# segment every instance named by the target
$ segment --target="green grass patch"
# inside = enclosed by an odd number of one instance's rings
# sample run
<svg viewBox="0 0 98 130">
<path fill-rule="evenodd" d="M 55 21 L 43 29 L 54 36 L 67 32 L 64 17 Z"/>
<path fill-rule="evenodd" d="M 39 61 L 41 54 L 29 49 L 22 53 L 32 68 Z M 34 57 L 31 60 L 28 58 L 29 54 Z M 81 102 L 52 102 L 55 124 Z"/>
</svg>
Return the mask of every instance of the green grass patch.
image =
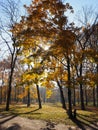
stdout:
<svg viewBox="0 0 98 130">
<path fill-rule="evenodd" d="M 42 109 L 38 109 L 38 105 L 31 105 L 31 107 L 27 108 L 26 105 L 11 105 L 10 108 L 9 112 L 7 112 L 4 110 L 5 106 L 3 105 L 0 106 L 0 113 L 3 114 L 7 115 L 12 114 L 19 116 L 25 117 L 31 119 L 38 119 L 47 121 L 51 121 L 57 123 L 63 123 L 67 125 L 75 125 L 75 123 L 71 120 L 69 119 L 67 114 L 65 110 L 60 107 L 62 106 L 56 105 L 58 106 L 51 104 L 53 105 L 49 104 L 46 104 L 45 106 L 44 104 Z M 87 111 L 77 110 L 77 119 L 85 124 L 90 124 L 96 122 L 98 122 L 98 109 L 95 110 L 97 111 Z"/>
</svg>

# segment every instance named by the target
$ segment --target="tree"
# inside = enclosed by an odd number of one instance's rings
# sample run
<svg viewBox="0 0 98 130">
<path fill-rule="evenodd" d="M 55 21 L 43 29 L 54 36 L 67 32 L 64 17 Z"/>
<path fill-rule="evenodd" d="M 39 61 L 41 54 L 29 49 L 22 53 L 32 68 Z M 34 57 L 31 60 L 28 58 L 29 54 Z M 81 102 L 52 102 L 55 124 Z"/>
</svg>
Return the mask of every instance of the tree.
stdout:
<svg viewBox="0 0 98 130">
<path fill-rule="evenodd" d="M 82 18 L 80 17 L 78 17 L 78 21 L 83 24 L 81 26 L 77 33 L 76 38 L 77 36 L 77 48 L 76 46 L 77 50 L 76 48 L 77 53 L 76 56 L 78 60 L 79 58 L 78 63 L 79 64 L 75 65 L 75 66 L 77 73 L 77 75 L 80 87 L 80 91 L 81 105 L 81 109 L 83 110 L 85 109 L 84 100 L 84 94 L 83 90 L 84 84 L 84 76 L 87 70 L 86 70 L 88 66 L 87 67 L 87 63 L 84 62 L 88 62 L 88 58 L 86 57 L 87 55 L 86 50 L 89 50 L 90 46 L 90 37 L 93 33 L 93 31 L 90 32 L 89 30 L 93 23 L 94 25 L 96 21 L 96 15 L 94 20 L 93 11 L 90 7 L 90 9 L 86 7 L 83 7 L 81 13 L 82 11 L 83 16 Z M 81 16 L 82 16 L 82 15 L 78 15 Z"/>
<path fill-rule="evenodd" d="M 94 83 L 94 89 L 95 87 L 96 85 L 96 93 L 97 105 L 98 107 L 98 84 L 97 80 L 98 70 L 98 58 L 97 60 L 98 54 L 98 48 L 97 50 L 98 46 L 98 35 L 97 37 L 98 29 L 98 22 L 97 21 L 98 17 L 97 15 L 95 23 L 90 27 L 89 32 L 91 32 L 90 39 L 90 48 L 88 51 L 87 49 L 88 57 L 90 60 L 93 66 L 91 67 L 93 68 L 92 71 L 92 78 Z M 94 101 L 94 107 L 95 105 L 95 92 L 94 91 L 95 91 L 93 88 L 93 91 L 94 97 L 93 95 L 94 99 L 93 98 Z"/>
<path fill-rule="evenodd" d="M 25 65 L 26 66 L 26 70 L 25 71 L 22 75 L 22 84 L 27 85 L 28 87 L 28 105 L 27 105 L 29 108 L 30 104 L 30 90 L 31 86 L 36 86 L 37 94 L 39 106 L 39 108 L 42 108 L 41 101 L 40 93 L 39 88 L 40 83 L 44 76 L 44 71 L 41 64 L 40 63 L 40 55 L 38 58 L 38 55 L 36 59 L 36 57 L 32 57 L 34 56 L 32 55 L 37 53 L 35 52 L 38 51 L 38 47 L 36 47 L 33 51 L 30 47 L 28 50 L 28 48 L 24 50 L 23 48 L 21 56 L 22 56 L 22 58 L 21 63 Z M 30 52 L 33 52 L 33 54 L 32 53 Z"/>
<path fill-rule="evenodd" d="M 66 109 L 66 105 L 64 96 L 63 89 L 64 84 L 63 83 L 65 79 L 66 75 L 66 73 L 64 69 L 64 68 L 61 63 L 58 62 L 55 58 L 51 57 L 50 58 L 50 63 L 48 63 L 47 68 L 48 71 L 49 69 L 48 75 L 46 80 L 49 81 L 50 81 L 50 85 L 51 84 L 53 84 L 51 82 L 56 82 L 54 83 L 57 84 L 58 88 L 59 86 L 60 95 L 62 106 L 62 108 Z M 46 62 L 48 62 L 47 60 Z"/>
<path fill-rule="evenodd" d="M 3 24 L 4 23 L 2 20 L 1 27 L 1 33 L 0 35 L 2 39 L 6 44 L 7 48 L 8 47 L 11 57 L 10 69 L 9 78 L 7 98 L 6 107 L 6 111 L 10 110 L 9 109 L 10 100 L 11 96 L 12 83 L 12 79 L 15 65 L 17 58 L 17 53 L 19 52 L 20 48 L 16 48 L 14 45 L 17 41 L 16 37 L 10 32 L 9 31 L 17 21 L 19 17 L 18 2 L 20 1 L 15 2 L 14 0 L 7 0 L 6 4 L 2 2 L 1 1 L 1 6 L 0 4 L 1 10 L 4 12 L 2 13 L 6 15 L 5 16 L 7 19 L 7 23 Z M 8 37 L 7 39 L 5 36 L 5 35 Z"/>
<path fill-rule="evenodd" d="M 28 7 L 25 6 L 28 12 L 28 16 L 26 17 L 22 17 L 22 19 L 20 23 L 15 25 L 12 30 L 13 34 L 17 36 L 19 41 L 18 45 L 21 46 L 26 47 L 29 45 L 32 47 L 36 46 L 40 46 L 40 48 L 42 44 L 42 47 L 44 43 L 51 43 L 50 51 L 47 53 L 45 55 L 44 60 L 47 55 L 51 55 L 57 59 L 61 59 L 62 62 L 63 56 L 66 62 L 65 64 L 67 65 L 62 64 L 65 66 L 67 66 L 68 80 L 68 90 L 69 108 L 68 113 L 70 118 L 72 117 L 72 113 L 71 94 L 71 82 L 70 84 L 71 76 L 70 64 L 71 56 L 71 49 L 73 45 L 75 40 L 75 36 L 70 29 L 66 28 L 68 27 L 67 25 L 68 21 L 66 15 L 65 17 L 65 13 L 67 10 L 71 10 L 72 13 L 73 11 L 73 10 L 71 6 L 67 3 L 65 4 L 60 0 L 52 0 L 54 1 L 45 0 L 39 1 L 41 0 L 34 0 L 30 6 Z M 55 55 L 54 51 L 56 50 L 58 49 L 61 51 L 58 51 L 57 56 Z M 59 55 L 61 52 L 61 56 Z M 18 31 L 17 32 L 17 33 L 14 32 Z M 28 45 L 26 44 L 27 42 L 28 44 Z M 43 60 L 42 58 L 41 60 Z M 47 6 L 48 5 L 50 6 Z"/>
</svg>

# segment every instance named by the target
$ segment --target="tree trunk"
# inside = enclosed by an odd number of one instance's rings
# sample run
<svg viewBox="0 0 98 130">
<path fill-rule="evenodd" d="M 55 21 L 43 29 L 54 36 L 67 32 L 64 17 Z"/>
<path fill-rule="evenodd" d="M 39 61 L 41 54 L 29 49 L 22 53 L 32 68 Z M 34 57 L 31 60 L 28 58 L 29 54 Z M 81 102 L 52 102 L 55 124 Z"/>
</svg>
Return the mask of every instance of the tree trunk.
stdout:
<svg viewBox="0 0 98 130">
<path fill-rule="evenodd" d="M 93 88 L 93 106 L 96 106 L 95 99 L 95 88 Z"/>
<path fill-rule="evenodd" d="M 30 88 L 28 88 L 28 92 L 27 99 L 27 107 L 30 107 Z"/>
<path fill-rule="evenodd" d="M 26 97 L 25 98 L 24 96 L 22 101 L 24 105 L 26 102 Z M 25 93 L 25 89 L 23 85 L 23 93 Z"/>
<path fill-rule="evenodd" d="M 98 84 L 97 82 L 96 94 L 97 106 L 98 108 Z M 97 75 L 98 73 L 98 63 L 97 65 Z"/>
<path fill-rule="evenodd" d="M 57 82 L 60 92 L 61 99 L 62 107 L 62 108 L 66 109 L 66 106 L 64 96 L 62 87 L 59 82 L 58 80 Z"/>
<path fill-rule="evenodd" d="M 18 51 L 15 53 L 15 46 L 12 54 L 11 65 L 10 67 L 11 71 L 9 77 L 8 89 L 7 96 L 6 107 L 6 111 L 9 111 L 9 107 L 11 98 L 11 92 L 12 88 L 11 84 L 12 86 L 12 81 L 14 69 L 17 58 L 17 55 L 16 54 Z M 14 56 L 15 56 L 15 57 L 14 58 Z"/>
<path fill-rule="evenodd" d="M 11 93 L 12 87 L 11 86 L 12 82 L 13 70 L 14 69 L 12 69 L 9 79 L 8 91 L 7 96 L 6 109 L 6 111 L 9 111 L 9 106 L 11 98 Z"/>
<path fill-rule="evenodd" d="M 68 112 L 69 118 L 72 118 L 73 117 L 72 112 L 72 108 L 71 95 L 71 90 L 68 86 L 68 106 L 69 104 L 68 108 Z"/>
<path fill-rule="evenodd" d="M 67 64 L 68 78 L 68 112 L 69 118 L 73 118 L 72 111 L 72 106 L 71 93 L 71 85 L 70 81 L 71 81 L 70 68 L 70 60 L 68 56 L 67 59 Z"/>
<path fill-rule="evenodd" d="M 73 98 L 73 106 L 76 106 L 76 101 L 75 92 L 75 88 L 74 86 Z"/>
<path fill-rule="evenodd" d="M 43 108 L 42 107 L 40 95 L 39 88 L 38 84 L 37 87 L 37 93 L 38 97 L 39 109 Z"/>
<path fill-rule="evenodd" d="M 84 100 L 83 87 L 81 83 L 80 84 L 80 95 L 81 105 L 81 109 L 84 110 L 85 110 Z"/>
<path fill-rule="evenodd" d="M 87 92 L 86 86 L 85 88 L 85 98 L 86 104 L 85 102 L 86 106 L 88 105 L 88 101 Z"/>
<path fill-rule="evenodd" d="M 85 110 L 85 105 L 84 105 L 84 93 L 83 93 L 83 84 L 82 83 L 80 83 L 80 100 L 81 100 L 81 108 L 82 110 Z M 80 77 L 82 77 L 82 64 L 80 65 Z M 82 81 L 81 81 L 82 82 Z"/>
</svg>

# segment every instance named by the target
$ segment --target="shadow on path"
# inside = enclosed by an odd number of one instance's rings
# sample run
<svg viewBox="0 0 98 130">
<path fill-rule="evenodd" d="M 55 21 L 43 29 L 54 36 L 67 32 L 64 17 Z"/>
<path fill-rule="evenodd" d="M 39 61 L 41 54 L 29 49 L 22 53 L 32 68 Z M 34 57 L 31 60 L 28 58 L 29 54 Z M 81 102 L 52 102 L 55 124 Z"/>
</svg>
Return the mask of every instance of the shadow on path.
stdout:
<svg viewBox="0 0 98 130">
<path fill-rule="evenodd" d="M 0 121 L 1 119 L 0 124 L 2 124 L 18 116 L 22 114 L 28 114 L 36 111 L 40 109 L 39 108 L 37 109 L 36 109 L 32 111 L 24 113 L 19 113 L 17 114 L 10 111 L 8 111 L 12 114 L 7 115 L 3 114 L 5 115 L 0 115 L 1 116 L 0 119 Z M 39 112 L 39 114 L 40 114 L 40 113 Z M 0 130 L 1 130 L 1 129 L 0 128 Z"/>
<path fill-rule="evenodd" d="M 79 120 L 80 119 L 75 118 L 77 119 L 72 118 L 74 119 L 71 119 L 80 129 L 85 130 L 89 129 L 92 130 L 98 130 L 98 126 L 92 126 L 92 124 L 88 124 L 84 122 Z M 69 130 L 71 130 L 70 127 Z M 77 116 L 78 116 L 78 115 L 77 114 Z M 80 116 L 80 118 L 81 118 L 81 117 Z"/>
<path fill-rule="evenodd" d="M 4 119 L 1 121 L 0 120 L 0 124 L 2 124 L 16 117 L 16 115 L 9 115 L 9 118 L 8 116 Z"/>
<path fill-rule="evenodd" d="M 98 125 L 97 124 L 98 120 L 92 121 L 88 120 L 81 116 L 80 115 L 79 113 L 78 117 L 82 119 L 92 125 L 89 125 L 89 126 L 93 125 L 91 126 L 94 126 L 95 129 L 97 127 L 98 130 Z M 93 118 L 93 117 L 92 116 L 92 118 Z"/>
</svg>

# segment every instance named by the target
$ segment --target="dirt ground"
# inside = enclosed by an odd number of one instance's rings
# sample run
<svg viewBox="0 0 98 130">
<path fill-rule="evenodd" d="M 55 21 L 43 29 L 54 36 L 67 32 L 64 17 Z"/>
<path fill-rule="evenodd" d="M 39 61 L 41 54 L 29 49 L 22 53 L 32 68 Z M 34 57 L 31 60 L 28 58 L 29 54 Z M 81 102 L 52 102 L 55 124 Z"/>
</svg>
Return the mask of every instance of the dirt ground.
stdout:
<svg viewBox="0 0 98 130">
<path fill-rule="evenodd" d="M 67 126 L 63 124 L 56 124 L 52 122 L 48 122 L 40 120 L 32 120 L 25 118 L 13 115 L 8 116 L 0 115 L 0 130 L 82 130 L 81 128 L 73 126 Z M 94 129 L 90 129 L 86 127 L 87 128 L 83 128 L 83 130 L 92 130 Z"/>
</svg>

